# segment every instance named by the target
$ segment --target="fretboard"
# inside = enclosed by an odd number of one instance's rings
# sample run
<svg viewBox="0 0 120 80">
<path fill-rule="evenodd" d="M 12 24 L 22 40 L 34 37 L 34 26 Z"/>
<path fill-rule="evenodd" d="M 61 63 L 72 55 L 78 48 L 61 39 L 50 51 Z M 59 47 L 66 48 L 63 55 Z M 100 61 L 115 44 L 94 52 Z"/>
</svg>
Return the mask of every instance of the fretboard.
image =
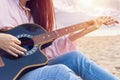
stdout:
<svg viewBox="0 0 120 80">
<path fill-rule="evenodd" d="M 82 23 L 70 26 L 59 29 L 54 31 L 41 34 L 33 37 L 32 39 L 33 39 L 35 44 L 40 44 L 49 42 L 64 35 L 77 31 L 84 28 L 88 26 L 87 22 L 83 22 L 85 23 Z"/>
</svg>

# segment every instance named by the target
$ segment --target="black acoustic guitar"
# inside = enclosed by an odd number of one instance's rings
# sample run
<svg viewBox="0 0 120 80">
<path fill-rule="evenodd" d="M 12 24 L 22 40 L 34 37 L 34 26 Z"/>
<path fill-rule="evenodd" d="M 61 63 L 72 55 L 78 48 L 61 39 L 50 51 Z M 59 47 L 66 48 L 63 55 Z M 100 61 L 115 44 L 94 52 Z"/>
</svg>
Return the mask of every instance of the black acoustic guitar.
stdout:
<svg viewBox="0 0 120 80">
<path fill-rule="evenodd" d="M 20 56 L 17 58 L 14 57 L 10 55 L 6 52 L 4 50 L 0 50 L 0 56 L 1 56 L 3 61 L 5 65 L 2 67 L 0 67 L 0 79 L 3 80 L 19 80 L 21 77 L 22 76 L 29 71 L 30 71 L 36 68 L 46 65 L 48 61 L 47 62 L 47 58 L 41 51 L 41 50 L 50 45 L 53 40 L 59 37 L 64 35 L 78 30 L 83 27 L 85 23 L 82 24 L 78 26 L 79 25 L 76 25 L 64 28 L 54 31 L 50 32 L 46 32 L 40 25 L 34 24 L 24 24 L 20 25 L 15 28 L 12 29 L 12 30 L 5 32 L 8 34 L 10 34 L 16 37 L 22 42 L 21 46 L 25 48 L 26 49 L 27 49 L 26 55 L 24 56 Z"/>
<path fill-rule="evenodd" d="M 25 56 L 20 56 L 17 58 L 14 57 L 10 55 L 6 52 L 4 50 L 0 50 L 0 56 L 1 56 L 3 61 L 5 65 L 2 67 L 0 67 L 0 80 L 19 80 L 23 75 L 32 70 L 42 66 L 46 65 L 48 61 L 46 56 L 41 52 L 41 50 L 50 45 L 53 40 L 66 34 L 74 32 L 89 26 L 89 24 L 85 22 L 83 23 L 82 23 L 74 25 L 60 29 L 50 32 L 46 32 L 40 25 L 34 24 L 24 24 L 20 25 L 15 28 L 13 28 L 13 29 L 6 32 L 8 34 L 10 34 L 16 37 L 22 42 L 21 45 L 23 47 L 28 50 L 27 51 L 25 54 Z M 116 21 L 112 21 L 113 24 Z M 105 21 L 105 22 L 110 20 L 109 19 Z M 110 22 L 109 24 L 111 24 Z"/>
</svg>

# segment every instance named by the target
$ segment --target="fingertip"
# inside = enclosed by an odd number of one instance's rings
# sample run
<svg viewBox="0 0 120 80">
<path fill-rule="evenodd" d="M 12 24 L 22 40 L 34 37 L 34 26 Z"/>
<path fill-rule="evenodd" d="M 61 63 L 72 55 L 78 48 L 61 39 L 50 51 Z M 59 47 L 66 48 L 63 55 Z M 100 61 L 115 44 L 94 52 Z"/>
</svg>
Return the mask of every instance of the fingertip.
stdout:
<svg viewBox="0 0 120 80">
<path fill-rule="evenodd" d="M 13 55 L 16 57 L 18 57 L 18 55 L 16 54 Z"/>
<path fill-rule="evenodd" d="M 120 24 L 118 23 L 120 22 L 116 21 L 117 24 Z"/>
<path fill-rule="evenodd" d="M 27 52 L 27 49 L 25 49 L 25 52 Z"/>
<path fill-rule="evenodd" d="M 20 45 L 22 43 L 20 42 L 22 41 L 18 40 L 15 42 Z"/>
</svg>

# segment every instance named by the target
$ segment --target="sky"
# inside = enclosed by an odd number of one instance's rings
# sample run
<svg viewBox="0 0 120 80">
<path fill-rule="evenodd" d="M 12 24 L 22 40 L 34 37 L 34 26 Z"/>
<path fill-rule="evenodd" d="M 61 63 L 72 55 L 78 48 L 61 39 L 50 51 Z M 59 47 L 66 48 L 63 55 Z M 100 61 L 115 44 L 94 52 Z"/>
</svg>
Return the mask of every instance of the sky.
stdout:
<svg viewBox="0 0 120 80">
<path fill-rule="evenodd" d="M 84 9 L 88 10 L 92 10 L 98 8 L 107 8 L 118 9 L 116 10 L 120 9 L 120 0 L 54 0 L 54 4 L 57 9 L 60 9 L 67 10 L 65 9 L 70 10 L 70 9 L 73 10 L 71 9 L 78 11 L 76 10 L 81 11 L 82 9 L 86 10 Z"/>
<path fill-rule="evenodd" d="M 100 16 L 106 15 L 108 16 L 112 16 L 120 20 L 120 0 L 54 0 L 54 5 L 56 14 L 60 14 L 60 12 L 69 13 L 75 13 L 74 15 L 78 16 L 75 14 L 78 13 L 80 14 L 84 13 L 85 15 L 92 16 L 97 16 L 95 17 Z"/>
<path fill-rule="evenodd" d="M 54 5 L 55 9 L 56 17 L 57 26 L 59 27 L 64 26 L 62 27 L 66 26 L 65 27 L 73 24 L 83 22 L 92 18 L 96 18 L 95 17 L 107 15 L 107 16 L 111 16 L 115 17 L 120 23 L 120 0 L 54 0 Z M 118 26 L 110 28 L 109 29 L 102 27 L 102 29 L 100 29 L 94 33 L 91 34 L 99 34 L 103 33 L 107 35 L 114 34 L 120 34 L 120 25 L 116 25 Z"/>
</svg>

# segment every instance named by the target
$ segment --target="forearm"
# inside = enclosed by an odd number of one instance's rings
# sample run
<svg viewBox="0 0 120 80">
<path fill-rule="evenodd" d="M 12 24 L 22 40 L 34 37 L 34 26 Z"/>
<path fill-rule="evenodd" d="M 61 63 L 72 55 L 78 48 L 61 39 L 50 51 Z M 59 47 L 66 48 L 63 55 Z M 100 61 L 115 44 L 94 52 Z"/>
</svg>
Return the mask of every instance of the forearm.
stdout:
<svg viewBox="0 0 120 80">
<path fill-rule="evenodd" d="M 71 34 L 70 36 L 69 34 L 69 38 L 72 42 L 73 41 L 81 37 L 82 37 L 87 34 L 97 29 L 99 29 L 99 27 L 103 24 L 100 22 L 96 21 L 96 19 L 92 20 L 91 20 L 87 22 L 87 27 L 84 28 L 79 31 L 79 32 Z"/>
<path fill-rule="evenodd" d="M 82 28 L 79 29 L 85 29 L 90 27 L 94 25 L 95 25 L 95 20 L 89 20 L 91 21 L 87 21 L 79 24 L 77 25 L 81 25 Z"/>
<path fill-rule="evenodd" d="M 83 29 L 83 30 L 76 33 L 74 33 L 70 35 L 69 34 L 69 39 L 72 41 L 74 41 L 79 38 L 80 38 L 89 33 L 97 29 L 96 26 L 90 26 L 89 28 Z"/>
</svg>

